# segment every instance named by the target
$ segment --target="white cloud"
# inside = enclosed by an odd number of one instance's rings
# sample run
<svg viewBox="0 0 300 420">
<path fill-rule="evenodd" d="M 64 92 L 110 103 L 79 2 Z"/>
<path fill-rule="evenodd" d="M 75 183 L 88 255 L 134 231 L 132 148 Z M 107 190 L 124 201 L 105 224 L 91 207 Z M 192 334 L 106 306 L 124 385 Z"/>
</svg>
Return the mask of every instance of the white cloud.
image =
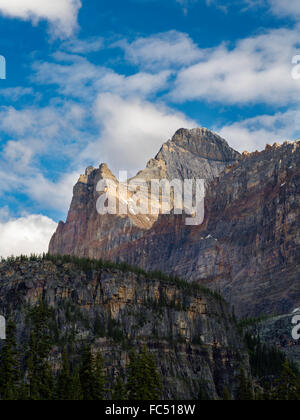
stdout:
<svg viewBox="0 0 300 420">
<path fill-rule="evenodd" d="M 12 163 L 13 167 L 18 171 L 23 172 L 27 170 L 33 156 L 33 148 L 30 148 L 25 144 L 19 141 L 14 141 L 10 140 L 4 145 L 3 152 L 3 157 L 8 161 Z"/>
<path fill-rule="evenodd" d="M 100 66 L 96 66 L 83 57 L 62 53 L 58 53 L 54 57 L 61 62 L 53 62 L 39 62 L 34 65 L 36 72 L 32 80 L 41 84 L 53 84 L 58 86 L 58 90 L 62 94 L 92 102 L 100 92 L 107 92 L 119 94 L 123 96 L 138 95 L 142 97 L 149 95 L 153 95 L 159 91 L 166 88 L 171 72 L 167 70 L 159 72 L 155 74 L 144 72 L 139 72 L 130 76 L 119 74 L 111 69 Z"/>
<path fill-rule="evenodd" d="M 300 137 L 300 109 L 290 110 L 284 112 L 280 112 L 273 115 L 263 115 L 248 119 L 225 126 L 221 128 L 216 127 L 216 129 L 223 138 L 226 138 L 231 146 L 240 152 L 247 151 L 251 152 L 264 149 L 267 143 L 272 144 L 275 142 L 281 143 L 286 140 L 294 140 Z"/>
<path fill-rule="evenodd" d="M 145 38 L 139 38 L 131 43 L 123 41 L 118 43 L 119 46 L 124 49 L 127 59 L 134 64 L 147 68 L 154 69 L 160 69 L 172 67 L 178 67 L 191 64 L 200 59 L 203 55 L 203 53 L 187 34 L 173 31 L 158 34 Z"/>
<path fill-rule="evenodd" d="M 278 16 L 289 16 L 295 19 L 299 18 L 300 14 L 300 4 L 299 0 L 268 0 L 270 4 L 272 12 Z"/>
<path fill-rule="evenodd" d="M 21 98 L 25 96 L 29 97 L 30 96 L 34 97 L 38 97 L 39 95 L 35 93 L 33 89 L 31 88 L 16 87 L 14 88 L 9 88 L 1 89 L 0 92 L 0 96 L 6 97 L 5 98 L 13 101 L 17 101 Z"/>
<path fill-rule="evenodd" d="M 91 140 L 92 136 L 86 133 L 86 120 L 89 110 L 84 111 L 82 107 L 71 102 L 65 104 L 57 103 L 44 108 L 32 107 L 18 110 L 13 107 L 0 107 L 0 129 L 8 134 L 11 139 L 4 144 L 1 151 L 0 184 L 0 194 L 10 191 L 26 194 L 44 210 L 53 209 L 66 212 L 72 196 L 72 188 L 85 162 L 81 161 L 80 156 L 81 152 Z M 55 167 L 52 173 L 47 172 L 48 164 Z"/>
<path fill-rule="evenodd" d="M 15 159 L 10 159 L 19 156 L 21 148 L 26 153 L 26 156 L 44 156 L 48 155 L 53 156 L 53 153 L 59 151 L 60 155 L 71 156 L 75 152 L 74 148 L 80 148 L 80 143 L 86 140 L 82 138 L 85 128 L 84 124 L 87 117 L 87 112 L 84 107 L 70 101 L 63 102 L 57 101 L 49 106 L 43 107 L 33 106 L 25 107 L 19 110 L 12 106 L 6 107 L 7 106 L 0 107 L 0 130 L 6 133 L 15 139 L 9 141 L 4 149 L 3 157 L 11 162 Z M 13 148 L 17 149 L 14 155 Z"/>
<path fill-rule="evenodd" d="M 40 215 L 30 215 L 21 218 L 4 222 L 0 222 L 0 256 L 4 258 L 13 255 L 17 256 L 22 254 L 25 255 L 29 255 L 32 253 L 39 254 L 47 251 L 50 240 L 58 225 L 52 220 L 47 217 Z"/>
<path fill-rule="evenodd" d="M 172 136 L 177 129 L 181 127 L 194 127 L 196 123 L 188 119 L 182 114 L 166 107 L 162 105 L 155 105 L 146 101 L 136 98 L 124 100 L 120 96 L 111 94 L 101 94 L 98 99 L 95 108 L 95 115 L 101 127 L 101 136 L 98 142 L 91 144 L 84 153 L 92 158 L 97 162 L 106 162 L 111 166 L 114 171 L 125 170 L 130 170 L 132 173 L 144 167 L 148 160 L 156 154 L 163 143 Z"/>
<path fill-rule="evenodd" d="M 225 2 L 221 0 L 206 0 L 206 4 L 209 6 L 213 5 L 226 13 L 230 7 L 233 6 L 240 7 L 242 12 L 248 12 L 252 8 L 262 8 L 266 9 L 275 16 L 281 18 L 289 17 L 294 20 L 298 20 L 300 13 L 300 4 L 299 0 L 232 0 L 228 0 L 226 5 L 221 4 Z M 204 0 L 175 0 L 180 4 L 186 7 L 191 3 Z M 245 4 L 247 7 L 241 8 L 241 4 Z"/>
<path fill-rule="evenodd" d="M 18 194 L 24 194 L 45 211 L 53 210 L 65 213 L 67 212 L 71 201 L 73 188 L 84 168 L 84 167 L 80 165 L 72 172 L 67 172 L 55 180 L 48 179 L 43 172 L 47 172 L 42 168 L 33 166 L 22 170 L 22 167 L 13 170 L 6 164 L 0 168 L 0 196 L 8 192 Z M 0 222 L 7 214 L 6 209 L 5 207 L 0 210 Z M 23 203 L 19 202 L 20 206 Z"/>
<path fill-rule="evenodd" d="M 230 45 L 224 45 L 205 51 L 205 57 L 201 61 L 179 72 L 171 97 L 176 101 L 196 100 L 195 99 L 232 104 L 268 103 L 276 106 L 299 102 L 300 84 L 291 77 L 291 60 L 296 51 L 299 44 L 299 27 L 292 29 L 284 29 L 272 30 L 265 33 L 238 41 L 232 49 Z"/>
<path fill-rule="evenodd" d="M 0 208 L 0 222 L 3 222 L 8 220 L 9 218 L 9 207 L 7 206 Z"/>
<path fill-rule="evenodd" d="M 81 0 L 0 0 L 0 12 L 2 15 L 14 18 L 18 18 L 31 21 L 35 24 L 41 20 L 46 20 L 50 22 L 53 31 L 56 36 L 63 37 L 67 37 L 71 36 L 77 26 L 77 18 L 78 12 L 81 6 Z"/>
<path fill-rule="evenodd" d="M 23 170 L 20 168 L 12 170 L 8 165 L 2 165 L 0 172 L 0 196 L 8 192 L 18 194 L 24 194 L 45 211 L 53 210 L 61 212 L 67 212 L 71 201 L 73 188 L 79 177 L 84 167 L 80 165 L 72 172 L 67 172 L 55 180 L 47 179 L 44 168 L 34 167 L 27 168 Z M 6 215 L 5 208 L 0 209 L 0 221 Z"/>
<path fill-rule="evenodd" d="M 103 46 L 103 39 L 98 37 L 93 37 L 83 40 L 78 39 L 74 39 L 64 42 L 61 47 L 63 50 L 68 51 L 74 54 L 86 54 L 99 51 Z"/>
<path fill-rule="evenodd" d="M 300 4 L 299 0 L 242 0 L 250 7 L 261 6 L 268 7 L 269 11 L 279 18 L 286 17 L 290 17 L 295 20 L 299 19 L 300 13 Z"/>
<path fill-rule="evenodd" d="M 43 205 L 43 208 L 49 209 L 50 208 L 56 210 L 56 211 L 67 212 L 72 198 L 73 188 L 79 177 L 79 175 L 82 171 L 82 168 L 78 169 L 71 173 L 67 173 L 55 182 L 48 179 L 41 173 L 39 172 L 35 174 L 31 173 L 28 177 L 19 180 L 19 185 L 23 186 L 23 190 L 35 201 Z"/>
<path fill-rule="evenodd" d="M 167 87 L 168 80 L 172 72 L 166 70 L 155 74 L 140 72 L 128 77 L 117 74 L 109 70 L 96 84 L 98 91 L 113 93 L 123 96 L 132 96 L 138 95 L 141 97 L 152 95 Z"/>
</svg>

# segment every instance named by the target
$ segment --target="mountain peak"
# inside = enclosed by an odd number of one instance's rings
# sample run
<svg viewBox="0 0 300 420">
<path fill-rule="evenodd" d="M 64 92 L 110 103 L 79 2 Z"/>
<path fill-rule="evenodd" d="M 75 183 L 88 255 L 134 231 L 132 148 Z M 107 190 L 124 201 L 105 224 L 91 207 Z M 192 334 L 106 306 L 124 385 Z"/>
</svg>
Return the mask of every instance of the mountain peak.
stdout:
<svg viewBox="0 0 300 420">
<path fill-rule="evenodd" d="M 118 182 L 117 179 L 110 169 L 106 163 L 102 163 L 99 167 L 99 169 L 97 169 L 92 166 L 87 167 L 84 175 L 80 175 L 78 182 L 78 183 L 83 184 L 87 184 L 92 183 L 97 179 L 112 179 L 116 182 Z"/>
<path fill-rule="evenodd" d="M 109 168 L 107 164 L 106 163 L 102 163 L 99 167 L 100 175 L 102 179 L 112 179 L 117 182 L 117 178 L 115 176 Z"/>
<path fill-rule="evenodd" d="M 176 145 L 200 157 L 211 160 L 218 161 L 229 162 L 237 160 L 241 157 L 239 153 L 230 147 L 226 140 L 210 130 L 206 128 L 201 127 L 199 128 L 189 129 L 181 128 L 175 133 L 172 139 L 168 144 L 172 146 Z"/>
</svg>

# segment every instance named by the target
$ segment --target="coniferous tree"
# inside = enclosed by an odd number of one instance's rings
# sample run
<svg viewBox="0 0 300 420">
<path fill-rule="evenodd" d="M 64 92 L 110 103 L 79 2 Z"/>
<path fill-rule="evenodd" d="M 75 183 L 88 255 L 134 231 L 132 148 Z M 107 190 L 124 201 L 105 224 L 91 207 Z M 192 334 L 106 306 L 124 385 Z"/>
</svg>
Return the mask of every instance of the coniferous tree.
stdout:
<svg viewBox="0 0 300 420">
<path fill-rule="evenodd" d="M 251 367 L 252 375 L 258 378 L 269 376 L 279 376 L 281 373 L 283 364 L 286 358 L 284 354 L 276 348 L 271 346 L 267 346 L 262 343 L 259 336 L 254 336 L 247 332 L 245 335 L 245 342 L 248 348 L 250 359 L 250 363 Z"/>
<path fill-rule="evenodd" d="M 161 379 L 157 369 L 154 357 L 148 350 L 145 346 L 141 353 L 139 362 L 141 371 L 141 374 L 144 378 L 144 382 L 142 388 L 142 395 L 143 399 L 148 400 L 157 400 L 161 397 L 162 389 Z"/>
<path fill-rule="evenodd" d="M 271 401 L 272 399 L 271 384 L 267 381 L 263 386 L 263 400 L 266 401 Z"/>
<path fill-rule="evenodd" d="M 223 400 L 226 401 L 230 401 L 232 400 L 232 396 L 231 393 L 227 387 L 224 388 L 223 396 Z"/>
<path fill-rule="evenodd" d="M 292 368 L 290 363 L 287 358 L 283 366 L 282 371 L 280 378 L 276 381 L 276 385 L 273 394 L 273 399 L 278 400 L 284 400 L 288 401 L 295 400 L 300 400 L 300 385 L 299 378 Z"/>
<path fill-rule="evenodd" d="M 105 386 L 104 365 L 104 363 L 102 355 L 100 351 L 98 351 L 94 363 L 94 372 L 93 399 L 97 401 L 104 400 Z"/>
<path fill-rule="evenodd" d="M 59 374 L 57 382 L 57 399 L 60 400 L 73 400 L 72 379 L 73 379 L 70 370 L 70 363 L 69 358 L 67 353 L 66 352 L 63 354 L 62 367 L 61 371 Z"/>
<path fill-rule="evenodd" d="M 237 400 L 244 401 L 254 400 L 254 397 L 251 383 L 246 376 L 245 372 L 242 368 L 240 371 L 239 378 L 239 386 L 237 392 Z"/>
<path fill-rule="evenodd" d="M 255 400 L 258 401 L 263 401 L 264 399 L 264 394 L 261 388 L 259 387 L 258 386 L 255 390 Z"/>
<path fill-rule="evenodd" d="M 123 379 L 120 374 L 119 374 L 117 378 L 115 386 L 113 390 L 112 399 L 114 401 L 118 401 L 126 400 L 127 398 L 127 392 L 125 384 Z"/>
<path fill-rule="evenodd" d="M 200 387 L 198 395 L 198 401 L 210 401 L 211 399 L 209 393 L 208 394 L 207 383 L 204 381 L 203 380 L 200 384 Z"/>
<path fill-rule="evenodd" d="M 16 337 L 16 325 L 10 321 L 7 326 L 6 336 L 6 341 L 2 350 L 0 362 L 0 396 L 1 400 L 17 400 L 19 396 L 20 380 L 20 371 L 17 348 Z"/>
<path fill-rule="evenodd" d="M 85 347 L 83 352 L 82 363 L 80 371 L 80 380 L 83 398 L 83 400 L 89 400 L 98 401 L 104 399 L 105 387 L 104 365 L 102 356 L 100 350 L 94 358 L 90 347 Z"/>
<path fill-rule="evenodd" d="M 81 385 L 79 369 L 75 369 L 71 377 L 71 392 L 72 398 L 70 398 L 74 401 L 79 401 L 83 400 L 83 393 Z"/>
<path fill-rule="evenodd" d="M 91 350 L 91 348 L 86 346 L 83 351 L 82 360 L 82 364 L 80 370 L 80 380 L 83 397 L 83 400 L 88 401 L 93 400 L 94 394 L 94 366 L 93 356 Z"/>
<path fill-rule="evenodd" d="M 130 355 L 130 359 L 129 370 L 127 386 L 129 400 L 138 400 L 140 381 L 141 383 L 140 377 L 140 373 L 138 369 L 138 357 L 135 351 L 132 351 Z"/>
<path fill-rule="evenodd" d="M 134 351 L 131 356 L 131 360 L 129 368 L 128 389 L 129 396 L 129 400 L 157 400 L 161 398 L 162 391 L 162 387 L 160 375 L 156 367 L 155 360 L 152 354 L 144 346 L 144 348 L 138 357 Z"/>
<path fill-rule="evenodd" d="M 54 397 L 54 379 L 51 367 L 48 361 L 52 345 L 51 336 L 49 326 L 49 320 L 51 316 L 51 311 L 45 303 L 41 302 L 31 311 L 29 318 L 32 324 L 32 329 L 30 334 L 28 355 L 27 356 L 27 372 L 28 376 L 29 398 L 31 400 L 52 400 Z"/>
</svg>

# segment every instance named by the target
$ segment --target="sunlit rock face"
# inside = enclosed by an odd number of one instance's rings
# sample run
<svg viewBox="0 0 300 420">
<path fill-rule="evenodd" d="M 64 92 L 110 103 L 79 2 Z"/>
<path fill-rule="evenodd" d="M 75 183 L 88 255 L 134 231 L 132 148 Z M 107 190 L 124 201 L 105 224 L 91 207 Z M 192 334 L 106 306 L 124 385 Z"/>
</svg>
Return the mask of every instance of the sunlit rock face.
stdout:
<svg viewBox="0 0 300 420">
<path fill-rule="evenodd" d="M 78 183 L 74 187 L 73 197 L 66 223 L 61 222 L 51 241 L 49 249 L 51 254 L 62 254 L 86 256 L 96 258 L 108 258 L 110 251 L 114 252 L 116 248 L 125 246 L 133 241 L 142 237 L 157 222 L 158 216 L 150 214 L 136 215 L 131 211 L 130 206 L 127 214 L 107 215 L 99 215 L 96 208 L 97 201 L 100 195 L 97 189 L 98 182 L 104 179 L 114 180 L 119 186 L 119 182 L 106 164 L 101 164 L 98 170 L 92 167 L 87 168 L 86 173 L 80 176 Z M 150 160 L 145 170 L 138 173 L 136 177 L 130 180 L 133 184 L 143 178 L 146 182 L 156 179 L 180 180 L 197 178 L 209 181 L 222 172 L 228 164 L 232 164 L 240 159 L 240 155 L 228 146 L 227 142 L 215 134 L 206 129 L 197 129 L 191 130 L 181 129 L 174 135 L 173 139 L 164 144 L 156 157 Z M 145 191 L 144 198 L 149 199 L 148 193 Z"/>
<path fill-rule="evenodd" d="M 97 193 L 96 184 L 102 177 L 113 176 L 106 166 L 96 170 L 89 168 L 86 175 L 75 186 L 73 199 L 66 223 L 61 222 L 50 244 L 50 254 L 68 254 L 123 261 L 152 270 L 160 270 L 202 283 L 213 289 L 218 289 L 235 308 L 238 316 L 255 316 L 264 313 L 287 313 L 300 304 L 299 262 L 300 258 L 299 194 L 300 190 L 300 150 L 299 141 L 266 147 L 265 151 L 240 155 L 229 147 L 225 140 L 206 129 L 185 130 L 181 129 L 162 148 L 158 154 L 137 177 L 145 179 L 206 178 L 205 221 L 201 226 L 188 227 L 185 223 L 185 217 L 180 215 L 136 216 L 132 214 L 100 216 L 96 210 Z"/>
</svg>

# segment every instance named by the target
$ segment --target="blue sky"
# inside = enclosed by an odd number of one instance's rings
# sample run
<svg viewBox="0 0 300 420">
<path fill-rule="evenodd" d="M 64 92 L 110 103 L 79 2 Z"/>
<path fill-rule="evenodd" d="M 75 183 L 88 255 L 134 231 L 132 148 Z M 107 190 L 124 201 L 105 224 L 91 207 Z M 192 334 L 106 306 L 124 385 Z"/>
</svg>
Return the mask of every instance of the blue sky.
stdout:
<svg viewBox="0 0 300 420">
<path fill-rule="evenodd" d="M 7 59 L 7 79 L 0 82 L 0 255 L 46 250 L 48 241 L 59 220 L 64 219 L 71 199 L 73 185 L 87 166 L 106 162 L 114 171 L 127 170 L 133 173 L 144 166 L 166 140 L 180 127 L 205 126 L 218 132 L 238 151 L 262 149 L 268 143 L 299 138 L 299 105 L 300 81 L 292 77 L 292 57 L 300 53 L 299 21 L 300 4 L 298 0 L 235 0 L 224 2 L 216 0 L 114 0 L 107 2 L 96 0 L 54 0 L 50 2 L 38 0 L 3 0 L 0 4 L 0 54 Z"/>
</svg>

